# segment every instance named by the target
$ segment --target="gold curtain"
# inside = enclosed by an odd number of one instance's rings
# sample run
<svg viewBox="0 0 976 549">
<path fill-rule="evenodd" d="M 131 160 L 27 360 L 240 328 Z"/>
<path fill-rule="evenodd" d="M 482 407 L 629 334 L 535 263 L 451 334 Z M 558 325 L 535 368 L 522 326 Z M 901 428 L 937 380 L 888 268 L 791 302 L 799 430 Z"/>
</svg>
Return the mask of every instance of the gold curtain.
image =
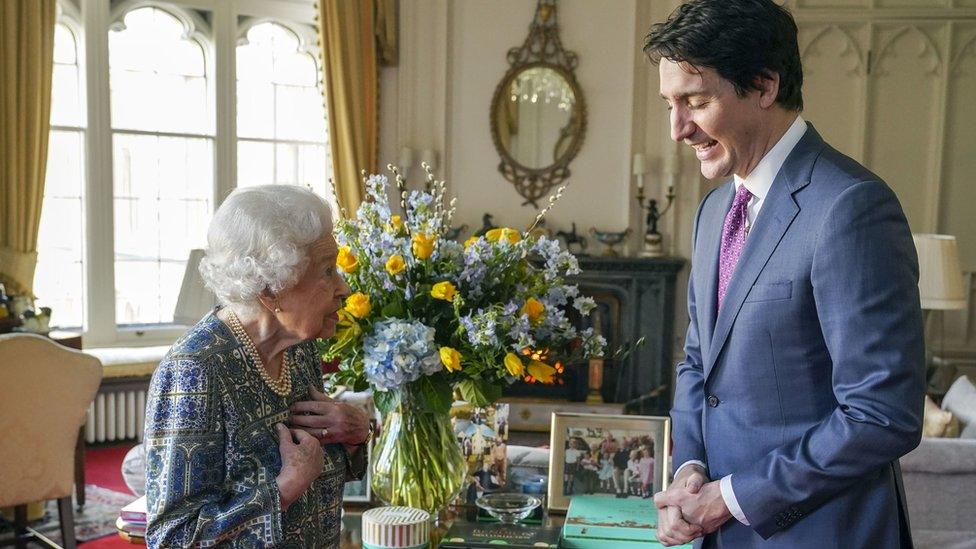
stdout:
<svg viewBox="0 0 976 549">
<path fill-rule="evenodd" d="M 0 279 L 11 293 L 32 295 L 32 289 L 46 168 L 51 98 L 54 35 L 56 16 L 56 0 L 0 0 Z"/>
<path fill-rule="evenodd" d="M 319 0 L 318 27 L 320 47 L 324 72 L 324 93 L 328 116 L 335 188 L 340 205 L 352 214 L 363 198 L 360 171 L 376 172 L 378 149 L 378 96 L 379 92 L 378 53 L 376 34 L 376 0 Z"/>
<path fill-rule="evenodd" d="M 398 38 L 397 33 L 398 23 L 397 0 L 376 0 L 376 32 L 379 48 L 379 61 L 382 66 L 398 66 Z"/>
</svg>

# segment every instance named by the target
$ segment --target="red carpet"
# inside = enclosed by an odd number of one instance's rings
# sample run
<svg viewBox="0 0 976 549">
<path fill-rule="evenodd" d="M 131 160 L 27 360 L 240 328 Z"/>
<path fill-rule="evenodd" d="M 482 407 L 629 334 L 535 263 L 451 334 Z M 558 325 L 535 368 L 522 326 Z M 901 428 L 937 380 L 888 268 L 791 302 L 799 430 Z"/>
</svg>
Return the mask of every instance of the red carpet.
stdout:
<svg viewBox="0 0 976 549">
<path fill-rule="evenodd" d="M 132 443 L 121 445 L 88 449 L 86 453 L 86 483 L 109 489 L 118 492 L 131 493 L 123 480 L 121 473 L 121 464 L 127 452 L 133 447 Z M 79 547 L 87 549 L 132 549 L 134 546 L 124 541 L 116 535 L 112 535 L 85 543 L 79 543 Z"/>
</svg>

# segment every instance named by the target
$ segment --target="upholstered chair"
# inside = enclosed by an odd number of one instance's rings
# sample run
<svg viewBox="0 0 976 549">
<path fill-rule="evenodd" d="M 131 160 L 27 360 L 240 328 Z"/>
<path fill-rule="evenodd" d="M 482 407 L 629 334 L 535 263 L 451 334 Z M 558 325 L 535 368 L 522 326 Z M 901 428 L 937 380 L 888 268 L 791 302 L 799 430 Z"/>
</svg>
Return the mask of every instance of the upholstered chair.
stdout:
<svg viewBox="0 0 976 549">
<path fill-rule="evenodd" d="M 74 475 L 74 452 L 79 431 L 85 420 L 87 411 L 97 392 L 102 375 L 102 368 L 99 360 L 85 353 L 68 349 L 42 336 L 25 334 L 0 335 L 0 463 L 0 507 L 15 506 L 15 540 L 6 543 L 24 547 L 27 539 L 51 547 L 58 547 L 26 525 L 26 504 L 35 501 L 57 499 L 64 548 L 76 547 L 71 499 Z"/>
</svg>

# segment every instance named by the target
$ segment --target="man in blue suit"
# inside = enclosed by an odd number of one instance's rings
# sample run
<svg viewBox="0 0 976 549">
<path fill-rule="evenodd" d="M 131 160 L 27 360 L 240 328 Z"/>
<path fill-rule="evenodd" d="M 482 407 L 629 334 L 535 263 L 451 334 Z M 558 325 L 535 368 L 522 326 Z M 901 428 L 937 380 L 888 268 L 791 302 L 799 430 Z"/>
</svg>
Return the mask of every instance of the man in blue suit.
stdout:
<svg viewBox="0 0 976 549">
<path fill-rule="evenodd" d="M 684 359 L 677 367 L 673 419 L 675 482 L 654 498 L 660 514 L 658 537 L 666 546 L 696 540 L 697 546 L 744 548 L 892 548 L 912 546 L 898 460 L 920 441 L 924 387 L 922 320 L 917 286 L 918 262 L 907 222 L 896 196 L 879 177 L 828 145 L 800 116 L 802 75 L 793 16 L 770 0 L 695 0 L 679 7 L 666 22 L 653 25 L 643 50 L 659 65 L 661 94 L 669 106 L 672 138 L 694 148 L 704 177 L 732 179 L 707 194 L 696 215 L 688 299 L 689 320 Z"/>
</svg>

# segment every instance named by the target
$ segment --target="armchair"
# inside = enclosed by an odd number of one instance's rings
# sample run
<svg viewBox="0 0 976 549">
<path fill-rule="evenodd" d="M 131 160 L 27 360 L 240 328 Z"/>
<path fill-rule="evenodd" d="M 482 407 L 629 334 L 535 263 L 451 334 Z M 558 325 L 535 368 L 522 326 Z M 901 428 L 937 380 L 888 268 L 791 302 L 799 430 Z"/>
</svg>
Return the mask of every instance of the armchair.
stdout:
<svg viewBox="0 0 976 549">
<path fill-rule="evenodd" d="M 64 548 L 76 547 L 71 499 L 74 476 L 74 453 L 79 429 L 86 419 L 86 412 L 96 394 L 102 375 L 102 367 L 98 359 L 84 353 L 68 349 L 44 337 L 28 334 L 0 335 L 0 393 L 0 481 L 0 506 L 15 506 L 15 539 L 8 543 L 22 548 L 29 539 L 52 548 L 58 546 L 26 525 L 26 503 L 57 498 Z"/>
</svg>

